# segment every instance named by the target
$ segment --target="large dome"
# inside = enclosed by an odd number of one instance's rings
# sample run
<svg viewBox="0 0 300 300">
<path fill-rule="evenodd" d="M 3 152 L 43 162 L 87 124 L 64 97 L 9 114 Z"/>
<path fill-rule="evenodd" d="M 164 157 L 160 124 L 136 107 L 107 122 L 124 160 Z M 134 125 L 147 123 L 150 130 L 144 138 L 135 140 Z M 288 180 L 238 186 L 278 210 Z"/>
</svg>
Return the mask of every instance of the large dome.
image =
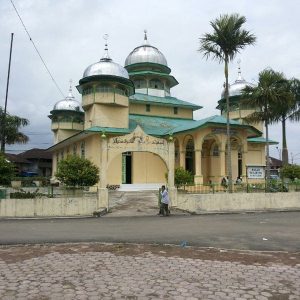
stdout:
<svg viewBox="0 0 300 300">
<path fill-rule="evenodd" d="M 229 85 L 229 97 L 233 96 L 237 96 L 241 95 L 243 89 L 247 86 L 254 87 L 255 85 L 246 81 L 242 76 L 240 71 L 239 69 L 238 76 L 238 77 L 233 84 Z M 225 88 L 224 88 L 221 95 L 222 98 L 225 98 Z"/>
<path fill-rule="evenodd" d="M 72 93 L 72 89 L 70 85 L 70 87 L 69 92 L 67 97 L 64 99 L 59 101 L 55 104 L 53 109 L 54 111 L 61 110 L 79 111 L 81 112 L 82 110 L 80 105 L 78 101 L 75 100 L 75 98 Z"/>
<path fill-rule="evenodd" d="M 127 57 L 125 61 L 125 66 L 141 63 L 153 63 L 168 66 L 167 61 L 165 57 L 156 47 L 152 46 L 148 43 L 146 32 L 145 31 L 144 44 L 135 48 Z"/>
</svg>

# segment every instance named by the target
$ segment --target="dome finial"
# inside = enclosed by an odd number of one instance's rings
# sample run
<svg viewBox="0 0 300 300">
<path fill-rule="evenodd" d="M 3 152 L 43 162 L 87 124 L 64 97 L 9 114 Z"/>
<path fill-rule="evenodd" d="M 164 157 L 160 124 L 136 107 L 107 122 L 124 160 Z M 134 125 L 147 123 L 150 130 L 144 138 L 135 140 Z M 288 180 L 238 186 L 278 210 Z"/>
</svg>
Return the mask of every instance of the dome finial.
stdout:
<svg viewBox="0 0 300 300">
<path fill-rule="evenodd" d="M 148 45 L 149 43 L 148 42 L 147 35 L 147 31 L 145 28 L 144 33 L 144 45 Z"/>
<path fill-rule="evenodd" d="M 102 61 L 111 61 L 111 58 L 109 57 L 108 50 L 108 41 L 107 43 L 109 36 L 108 34 L 104 34 L 103 38 L 105 41 L 105 45 L 104 52 L 105 50 L 103 57 L 99 60 Z"/>
<path fill-rule="evenodd" d="M 69 91 L 67 99 L 68 98 L 74 98 L 73 94 L 72 93 L 72 79 L 70 79 L 69 82 Z"/>
<path fill-rule="evenodd" d="M 238 65 L 238 74 L 237 81 L 241 81 L 244 80 L 244 79 L 241 74 L 241 61 L 240 57 L 237 61 Z"/>
</svg>

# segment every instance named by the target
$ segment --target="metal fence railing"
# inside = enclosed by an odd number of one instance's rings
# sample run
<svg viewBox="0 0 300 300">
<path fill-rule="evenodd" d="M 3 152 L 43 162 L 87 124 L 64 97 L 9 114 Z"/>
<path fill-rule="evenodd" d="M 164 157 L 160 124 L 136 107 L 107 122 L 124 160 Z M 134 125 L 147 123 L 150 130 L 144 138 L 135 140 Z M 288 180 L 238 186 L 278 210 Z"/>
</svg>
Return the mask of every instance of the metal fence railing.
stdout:
<svg viewBox="0 0 300 300">
<path fill-rule="evenodd" d="M 269 182 L 248 183 L 234 184 L 233 187 L 233 193 L 262 193 L 291 192 L 300 192 L 300 183 L 296 183 L 277 181 L 271 181 Z M 185 193 L 201 194 L 205 194 L 228 193 L 228 187 L 217 184 L 211 183 L 213 184 L 193 184 L 183 185 L 178 187 L 178 192 Z"/>
<path fill-rule="evenodd" d="M 47 198 L 80 198 L 84 197 L 85 198 L 89 197 L 89 198 L 98 196 L 98 187 L 78 187 L 74 188 L 66 187 L 62 187 L 50 185 L 46 186 L 34 187 L 22 186 L 17 188 L 9 187 L 0 187 L 0 199 L 7 199 L 12 198 L 17 199 L 40 198 L 44 197 Z"/>
</svg>

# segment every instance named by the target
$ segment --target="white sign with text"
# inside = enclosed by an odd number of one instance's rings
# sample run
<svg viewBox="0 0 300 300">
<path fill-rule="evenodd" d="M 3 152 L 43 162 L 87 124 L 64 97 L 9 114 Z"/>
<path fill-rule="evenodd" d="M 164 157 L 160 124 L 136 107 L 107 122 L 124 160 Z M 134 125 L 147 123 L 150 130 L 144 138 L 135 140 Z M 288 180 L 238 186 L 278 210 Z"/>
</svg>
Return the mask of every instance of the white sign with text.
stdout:
<svg viewBox="0 0 300 300">
<path fill-rule="evenodd" d="M 247 166 L 247 177 L 250 179 L 264 179 L 265 177 L 265 167 L 263 166 Z"/>
</svg>

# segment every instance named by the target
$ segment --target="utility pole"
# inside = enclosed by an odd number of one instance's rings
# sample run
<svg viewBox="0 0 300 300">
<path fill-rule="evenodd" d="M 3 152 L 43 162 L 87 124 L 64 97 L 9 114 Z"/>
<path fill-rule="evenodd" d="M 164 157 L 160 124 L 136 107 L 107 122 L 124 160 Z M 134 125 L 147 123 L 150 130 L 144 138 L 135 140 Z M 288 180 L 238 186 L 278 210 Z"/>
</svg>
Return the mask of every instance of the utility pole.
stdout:
<svg viewBox="0 0 300 300">
<path fill-rule="evenodd" d="M 5 101 L 4 112 L 1 129 L 2 129 L 1 137 L 1 152 L 4 153 L 5 153 L 6 132 L 6 121 L 7 107 L 8 93 L 10 74 L 11 60 L 13 41 L 14 33 L 11 33 L 10 53 L 10 54 L 9 55 L 8 73 L 7 77 L 7 81 L 6 92 Z"/>
</svg>

